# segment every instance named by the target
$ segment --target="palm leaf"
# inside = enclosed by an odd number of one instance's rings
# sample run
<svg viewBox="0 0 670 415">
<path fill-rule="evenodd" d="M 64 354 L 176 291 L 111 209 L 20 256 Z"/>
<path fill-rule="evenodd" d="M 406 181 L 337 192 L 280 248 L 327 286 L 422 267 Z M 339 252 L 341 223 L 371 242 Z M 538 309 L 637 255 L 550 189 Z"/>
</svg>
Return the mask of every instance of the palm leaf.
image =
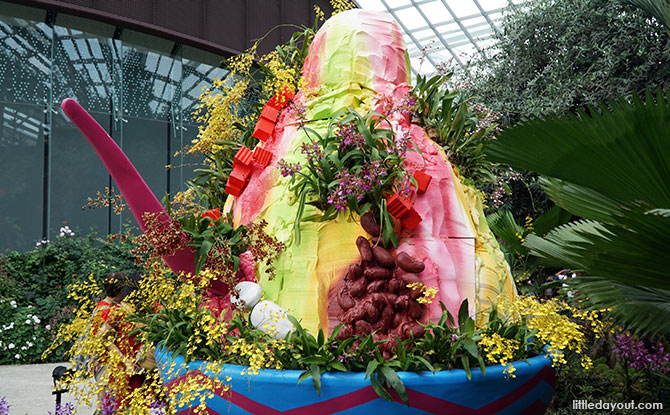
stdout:
<svg viewBox="0 0 670 415">
<path fill-rule="evenodd" d="M 548 178 L 541 178 L 540 183 L 543 189 L 555 204 L 569 212 L 577 216 L 607 223 L 614 223 L 614 217 L 619 211 L 619 204 L 615 201 L 593 190 L 561 180 Z"/>
<path fill-rule="evenodd" d="M 611 317 L 644 334 L 670 333 L 670 275 L 668 271 L 670 264 L 670 188 L 667 184 L 670 171 L 670 99 L 659 92 L 655 98 L 648 92 L 644 103 L 635 95 L 632 103 L 620 102 L 561 117 L 531 120 L 508 130 L 489 146 L 488 155 L 495 161 L 506 163 L 517 168 L 528 169 L 550 177 L 541 183 L 556 205 L 586 219 L 559 226 L 542 238 L 531 234 L 526 237 L 525 245 L 531 253 L 551 263 L 575 269 L 590 277 L 568 282 L 583 293 L 581 297 L 597 307 L 611 308 Z"/>
<path fill-rule="evenodd" d="M 573 290 L 583 293 L 577 296 L 578 300 L 587 300 L 595 309 L 611 309 L 609 315 L 616 323 L 625 324 L 627 328 L 635 332 L 650 335 L 661 333 L 670 333 L 670 291 L 654 289 L 624 284 L 606 279 L 595 277 L 582 277 L 565 281 Z"/>
<path fill-rule="evenodd" d="M 553 229 L 568 222 L 572 217 L 571 213 L 557 204 L 538 217 L 533 223 L 533 233 L 539 236 L 543 236 L 550 232 Z"/>
<path fill-rule="evenodd" d="M 670 280 L 667 267 L 670 262 L 670 251 L 667 247 L 670 219 L 662 216 L 646 215 L 639 210 L 627 210 L 625 215 L 619 217 L 620 223 L 615 225 L 608 225 L 593 221 L 577 221 L 557 228 L 544 239 L 530 235 L 526 238 L 525 245 L 532 253 L 560 266 L 567 266 L 588 274 L 602 277 L 628 284 L 663 289 L 670 287 Z"/>
<path fill-rule="evenodd" d="M 531 170 L 546 176 L 559 179 L 597 191 L 604 196 L 621 202 L 646 201 L 653 207 L 670 207 L 670 187 L 666 184 L 670 173 L 670 130 L 667 126 L 670 120 L 670 99 L 659 92 L 655 98 L 648 92 L 645 104 L 635 95 L 632 103 L 622 102 L 610 102 L 611 107 L 591 108 L 576 115 L 530 120 L 503 132 L 497 140 L 490 143 L 486 151 L 488 157 L 494 161 L 508 164 L 515 168 Z"/>
<path fill-rule="evenodd" d="M 528 235 L 524 244 L 532 254 L 541 257 L 550 264 L 560 267 L 567 266 L 579 271 L 587 270 L 591 262 L 588 256 L 593 247 L 594 241 L 606 240 L 611 237 L 606 228 L 598 222 L 587 220 L 581 220 L 560 226 L 553 230 L 544 238 L 533 235 Z"/>
<path fill-rule="evenodd" d="M 488 215 L 486 219 L 492 231 L 496 237 L 505 242 L 506 246 L 505 251 L 516 255 L 527 255 L 527 248 L 524 247 L 521 239 L 525 231 L 524 228 L 517 224 L 511 212 L 507 211 L 499 211 Z"/>
</svg>

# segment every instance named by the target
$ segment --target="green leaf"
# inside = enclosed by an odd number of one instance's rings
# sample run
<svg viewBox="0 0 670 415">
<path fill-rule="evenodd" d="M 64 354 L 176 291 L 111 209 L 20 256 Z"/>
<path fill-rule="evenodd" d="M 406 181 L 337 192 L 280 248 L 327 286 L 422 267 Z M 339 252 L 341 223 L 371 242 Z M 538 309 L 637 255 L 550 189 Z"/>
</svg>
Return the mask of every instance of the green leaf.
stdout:
<svg viewBox="0 0 670 415">
<path fill-rule="evenodd" d="M 465 331 L 466 327 L 467 320 L 469 319 L 468 308 L 468 298 L 464 299 L 460 306 L 458 314 L 459 330 L 460 328 L 461 332 Z"/>
<path fill-rule="evenodd" d="M 371 379 L 371 384 L 373 388 L 373 389 L 377 394 L 379 396 L 389 401 L 394 401 L 394 400 L 384 387 L 379 381 L 376 375 L 372 375 L 370 379 Z"/>
<path fill-rule="evenodd" d="M 381 372 L 384 376 L 386 381 L 396 392 L 404 403 L 409 406 L 409 402 L 406 389 L 401 379 L 397 373 L 386 365 L 382 365 L 380 368 Z"/>
<path fill-rule="evenodd" d="M 372 375 L 373 372 L 375 371 L 379 364 L 379 362 L 375 360 L 373 360 L 368 363 L 365 374 L 365 379 Z"/>
<path fill-rule="evenodd" d="M 335 369 L 341 371 L 345 372 L 349 370 L 339 361 L 335 361 L 331 363 L 330 362 L 330 366 Z"/>
<path fill-rule="evenodd" d="M 461 361 L 468 380 L 471 380 L 471 374 L 469 358 L 466 355 L 462 355 L 461 357 Z"/>
<path fill-rule="evenodd" d="M 478 356 L 477 357 L 479 365 L 482 375 L 485 375 L 485 363 L 483 357 L 480 355 Z"/>
<path fill-rule="evenodd" d="M 477 358 L 479 354 L 478 353 L 478 349 L 476 344 L 472 339 L 468 338 L 462 338 L 461 342 L 468 353 L 471 355 L 475 358 Z"/>
<path fill-rule="evenodd" d="M 311 364 L 310 366 L 310 370 L 312 374 L 313 382 L 315 388 L 318 394 L 320 394 L 321 388 L 321 373 L 320 368 L 318 364 Z"/>
<path fill-rule="evenodd" d="M 435 373 L 435 369 L 431 363 L 429 362 L 424 358 L 420 356 L 416 356 L 415 358 L 424 365 L 426 369 L 427 369 L 433 373 Z"/>
</svg>

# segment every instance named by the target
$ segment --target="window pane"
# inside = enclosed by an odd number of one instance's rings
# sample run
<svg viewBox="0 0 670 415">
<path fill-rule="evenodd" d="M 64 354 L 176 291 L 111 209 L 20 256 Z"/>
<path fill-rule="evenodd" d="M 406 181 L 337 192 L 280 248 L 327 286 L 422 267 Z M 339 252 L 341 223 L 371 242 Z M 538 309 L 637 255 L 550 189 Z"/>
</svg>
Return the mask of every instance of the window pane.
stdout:
<svg viewBox="0 0 670 415">
<path fill-rule="evenodd" d="M 61 111 L 52 117 L 51 160 L 51 217 L 50 224 L 52 237 L 57 237 L 60 227 L 66 225 L 79 234 L 87 234 L 91 229 L 101 234 L 107 234 L 108 228 L 108 208 L 86 209 L 87 197 L 94 197 L 97 191 L 103 192 L 108 183 L 108 172 L 93 149 L 85 138 Z M 110 116 L 106 113 L 92 112 L 90 113 L 104 128 L 108 129 Z"/>
<path fill-rule="evenodd" d="M 11 250 L 26 250 L 35 246 L 35 242 L 42 238 L 42 212 L 44 141 L 44 107 L 31 105 L 0 103 L 0 167 L 0 227 L 0 251 Z"/>
<path fill-rule="evenodd" d="M 0 101 L 9 102 L 29 103 L 45 105 L 50 75 L 51 40 L 52 34 L 51 28 L 44 23 L 45 12 L 29 8 L 2 3 L 0 10 Z"/>
</svg>

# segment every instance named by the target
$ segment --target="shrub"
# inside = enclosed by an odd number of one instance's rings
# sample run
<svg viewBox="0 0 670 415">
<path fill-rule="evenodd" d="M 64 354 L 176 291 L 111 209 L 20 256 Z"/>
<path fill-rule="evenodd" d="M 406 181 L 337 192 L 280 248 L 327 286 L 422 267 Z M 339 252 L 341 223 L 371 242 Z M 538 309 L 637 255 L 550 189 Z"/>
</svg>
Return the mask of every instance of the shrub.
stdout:
<svg viewBox="0 0 670 415">
<path fill-rule="evenodd" d="M 68 297 L 67 285 L 81 281 L 91 274 L 98 280 L 110 271 L 120 270 L 131 273 L 141 270 L 130 253 L 132 246 L 131 240 L 127 237 L 103 239 L 94 233 L 81 237 L 65 234 L 56 238 L 52 242 L 39 241 L 34 249 L 23 253 L 11 252 L 0 255 L 0 325 L 2 342 L 0 346 L 0 364 L 15 363 L 34 363 L 40 361 L 40 355 L 53 340 L 54 330 L 60 323 L 69 321 L 72 317 L 72 308 L 76 303 Z M 62 358 L 62 354 L 53 353 L 49 359 L 53 361 Z M 26 324 L 29 319 L 35 324 Z"/>
<path fill-rule="evenodd" d="M 536 116 L 567 111 L 589 105 L 595 105 L 617 96 L 630 97 L 633 92 L 642 93 L 646 87 L 670 87 L 670 38 L 662 25 L 633 6 L 607 0 L 537 0 L 513 7 L 505 17 L 500 32 L 494 36 L 498 43 L 489 52 L 487 57 L 474 63 L 472 88 L 486 106 L 502 114 L 499 123 L 503 126 L 509 126 L 530 115 Z"/>
</svg>

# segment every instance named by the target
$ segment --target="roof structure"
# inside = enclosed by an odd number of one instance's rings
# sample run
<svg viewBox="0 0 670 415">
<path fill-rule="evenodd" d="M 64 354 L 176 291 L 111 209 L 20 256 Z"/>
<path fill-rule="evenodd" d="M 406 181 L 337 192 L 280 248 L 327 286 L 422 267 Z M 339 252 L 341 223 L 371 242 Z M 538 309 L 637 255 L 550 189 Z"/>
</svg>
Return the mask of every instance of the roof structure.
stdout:
<svg viewBox="0 0 670 415">
<path fill-rule="evenodd" d="M 497 30 L 505 10 L 528 0 L 356 0 L 357 5 L 364 9 L 389 12 L 400 25 L 405 35 L 413 73 L 429 74 L 434 73 L 443 65 L 459 65 L 463 68 L 475 54 L 480 54 L 493 43 L 491 36 Z"/>
</svg>

